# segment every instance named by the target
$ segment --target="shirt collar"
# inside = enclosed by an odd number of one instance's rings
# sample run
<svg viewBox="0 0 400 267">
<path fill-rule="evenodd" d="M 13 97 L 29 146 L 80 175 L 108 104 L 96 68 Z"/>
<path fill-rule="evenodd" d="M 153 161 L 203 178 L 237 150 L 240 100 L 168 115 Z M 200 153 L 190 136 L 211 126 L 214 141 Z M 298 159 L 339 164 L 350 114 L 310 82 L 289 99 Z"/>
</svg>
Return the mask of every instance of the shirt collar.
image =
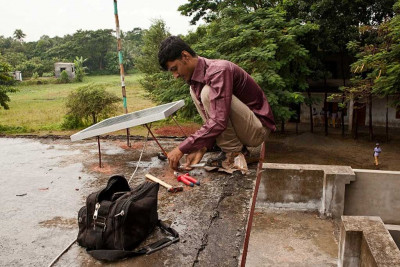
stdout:
<svg viewBox="0 0 400 267">
<path fill-rule="evenodd" d="M 196 82 L 203 83 L 205 74 L 205 68 L 206 64 L 205 63 L 205 59 L 202 57 L 198 56 L 198 61 L 193 73 L 191 79 L 190 83 Z"/>
</svg>

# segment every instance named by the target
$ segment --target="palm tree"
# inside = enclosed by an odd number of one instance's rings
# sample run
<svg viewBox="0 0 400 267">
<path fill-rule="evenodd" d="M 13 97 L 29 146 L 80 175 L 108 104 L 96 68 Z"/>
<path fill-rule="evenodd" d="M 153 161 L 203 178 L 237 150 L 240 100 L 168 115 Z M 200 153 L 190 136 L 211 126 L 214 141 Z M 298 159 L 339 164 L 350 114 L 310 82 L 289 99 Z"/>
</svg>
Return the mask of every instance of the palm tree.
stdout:
<svg viewBox="0 0 400 267">
<path fill-rule="evenodd" d="M 22 42 L 23 42 L 23 40 L 26 36 L 27 35 L 23 33 L 21 29 L 16 29 L 14 32 L 14 38 L 19 41 Z"/>
</svg>

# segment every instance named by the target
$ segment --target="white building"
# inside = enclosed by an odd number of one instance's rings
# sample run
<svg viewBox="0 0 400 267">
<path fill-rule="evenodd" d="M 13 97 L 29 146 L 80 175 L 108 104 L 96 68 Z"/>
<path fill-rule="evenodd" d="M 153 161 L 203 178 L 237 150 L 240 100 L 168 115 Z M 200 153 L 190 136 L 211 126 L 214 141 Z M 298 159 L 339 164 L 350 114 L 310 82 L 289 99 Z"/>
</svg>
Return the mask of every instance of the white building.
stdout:
<svg viewBox="0 0 400 267">
<path fill-rule="evenodd" d="M 75 77 L 75 67 L 74 63 L 58 62 L 57 61 L 54 65 L 55 69 L 55 74 L 56 78 L 59 78 L 61 74 L 61 72 L 65 70 L 68 74 L 68 76 L 70 79 L 74 79 Z"/>
</svg>

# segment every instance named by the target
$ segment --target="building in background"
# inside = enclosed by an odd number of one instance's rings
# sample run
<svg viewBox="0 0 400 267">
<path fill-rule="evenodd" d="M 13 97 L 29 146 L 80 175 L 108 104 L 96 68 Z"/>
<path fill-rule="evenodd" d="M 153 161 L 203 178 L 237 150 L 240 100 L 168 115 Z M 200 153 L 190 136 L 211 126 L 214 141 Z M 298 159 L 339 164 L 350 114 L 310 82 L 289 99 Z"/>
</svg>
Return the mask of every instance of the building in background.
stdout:
<svg viewBox="0 0 400 267">
<path fill-rule="evenodd" d="M 14 78 L 14 80 L 21 81 L 22 81 L 22 72 L 20 71 L 14 71 L 13 70 L 12 75 Z"/>
<path fill-rule="evenodd" d="M 67 72 L 68 76 L 70 79 L 74 79 L 75 77 L 75 67 L 74 63 L 61 62 L 57 62 L 54 64 L 55 70 L 55 74 L 56 78 L 59 78 L 61 74 L 61 72 L 65 70 Z"/>
</svg>

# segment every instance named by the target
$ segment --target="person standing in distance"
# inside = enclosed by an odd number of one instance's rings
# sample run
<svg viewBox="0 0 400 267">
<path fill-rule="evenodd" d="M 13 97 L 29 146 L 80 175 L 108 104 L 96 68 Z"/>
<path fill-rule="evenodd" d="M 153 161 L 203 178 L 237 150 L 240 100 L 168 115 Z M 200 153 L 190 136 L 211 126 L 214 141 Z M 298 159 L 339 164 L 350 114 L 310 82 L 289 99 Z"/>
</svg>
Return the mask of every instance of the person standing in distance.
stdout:
<svg viewBox="0 0 400 267">
<path fill-rule="evenodd" d="M 177 169 L 180 159 L 187 153 L 185 168 L 190 170 L 190 165 L 198 163 L 208 149 L 212 148 L 215 143 L 221 148 L 222 152 L 219 156 L 211 161 L 212 166 L 221 165 L 222 161 L 231 161 L 240 153 L 247 150 L 245 146 L 258 146 L 267 138 L 270 132 L 276 130 L 274 118 L 271 108 L 263 91 L 250 75 L 237 65 L 229 61 L 208 59 L 197 55 L 183 40 L 176 36 L 170 36 L 161 43 L 158 56 L 160 66 L 166 71 L 170 71 L 175 78 L 180 78 L 190 85 L 190 94 L 204 123 L 200 129 L 186 139 L 178 146 L 168 153 L 169 166 L 173 169 Z"/>
<path fill-rule="evenodd" d="M 375 166 L 377 167 L 379 164 L 379 159 L 378 161 L 381 151 L 382 153 L 381 147 L 380 149 L 380 144 L 378 143 L 376 143 L 376 147 L 374 149 L 374 154 Z"/>
</svg>

